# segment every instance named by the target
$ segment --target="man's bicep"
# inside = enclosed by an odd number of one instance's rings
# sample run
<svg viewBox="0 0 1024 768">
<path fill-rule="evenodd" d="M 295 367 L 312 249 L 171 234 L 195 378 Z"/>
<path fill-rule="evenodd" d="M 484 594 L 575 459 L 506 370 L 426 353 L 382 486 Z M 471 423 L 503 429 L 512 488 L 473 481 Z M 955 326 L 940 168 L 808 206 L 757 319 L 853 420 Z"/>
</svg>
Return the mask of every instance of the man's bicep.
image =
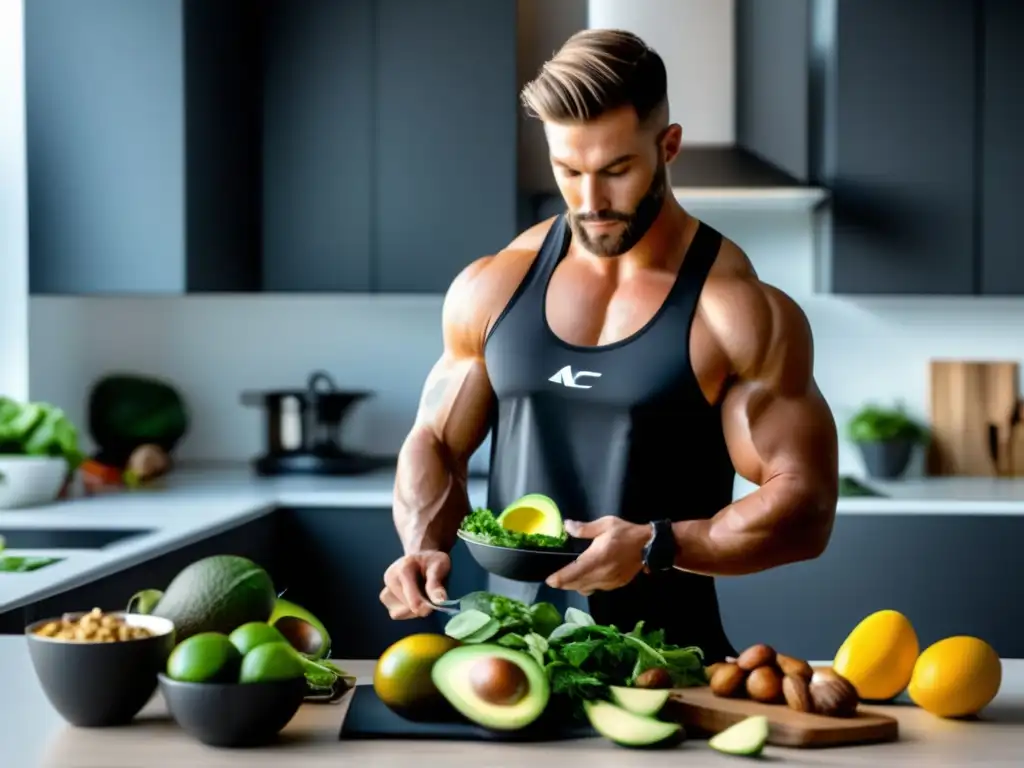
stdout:
<svg viewBox="0 0 1024 768">
<path fill-rule="evenodd" d="M 436 440 L 456 461 L 465 462 L 480 445 L 488 432 L 493 404 L 493 393 L 482 356 L 461 356 L 447 349 L 428 374 L 422 392 L 416 418 L 416 427 L 429 433 L 431 439 Z"/>
<path fill-rule="evenodd" d="M 792 299 L 774 288 L 761 285 L 760 292 L 762 302 L 755 327 L 760 338 L 745 341 L 744 349 L 753 353 L 738 356 L 735 381 L 723 401 L 723 424 L 730 453 L 737 471 L 744 477 L 759 485 L 782 473 L 828 488 L 836 474 L 838 443 L 834 418 L 813 377 L 813 341 L 810 327 L 804 314 Z"/>
</svg>

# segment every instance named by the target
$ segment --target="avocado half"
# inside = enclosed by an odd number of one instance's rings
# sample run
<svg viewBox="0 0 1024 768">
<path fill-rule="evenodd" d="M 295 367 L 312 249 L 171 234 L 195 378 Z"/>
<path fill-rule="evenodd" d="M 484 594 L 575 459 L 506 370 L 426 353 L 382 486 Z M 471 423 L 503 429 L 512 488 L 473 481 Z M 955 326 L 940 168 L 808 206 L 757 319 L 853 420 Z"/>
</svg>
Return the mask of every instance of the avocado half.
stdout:
<svg viewBox="0 0 1024 768">
<path fill-rule="evenodd" d="M 563 518 L 557 504 L 550 498 L 542 494 L 527 494 L 506 507 L 497 517 L 497 521 L 504 529 L 529 534 L 539 534 L 555 537 L 561 536 L 564 530 Z"/>
<path fill-rule="evenodd" d="M 550 685 L 544 669 L 529 655 L 520 651 L 493 644 L 469 644 L 452 649 L 439 658 L 432 667 L 431 674 L 434 685 L 451 706 L 467 719 L 489 730 L 510 731 L 524 728 L 532 724 L 544 713 L 550 698 Z"/>
<path fill-rule="evenodd" d="M 638 748 L 664 747 L 677 744 L 685 738 L 685 731 L 680 724 L 637 713 L 608 701 L 598 700 L 589 700 L 584 702 L 584 707 L 588 720 L 595 731 L 619 746 Z"/>
<path fill-rule="evenodd" d="M 278 597 L 267 623 L 278 628 L 289 640 L 295 647 L 304 646 L 300 649 L 310 658 L 314 660 L 321 660 L 327 658 L 331 649 L 331 638 L 326 628 L 318 618 L 306 609 L 299 605 L 283 598 Z M 319 643 L 309 648 L 305 639 L 300 643 L 298 638 L 292 637 L 293 633 L 286 622 L 279 624 L 281 619 L 296 618 L 304 621 L 311 625 L 319 634 Z"/>
</svg>

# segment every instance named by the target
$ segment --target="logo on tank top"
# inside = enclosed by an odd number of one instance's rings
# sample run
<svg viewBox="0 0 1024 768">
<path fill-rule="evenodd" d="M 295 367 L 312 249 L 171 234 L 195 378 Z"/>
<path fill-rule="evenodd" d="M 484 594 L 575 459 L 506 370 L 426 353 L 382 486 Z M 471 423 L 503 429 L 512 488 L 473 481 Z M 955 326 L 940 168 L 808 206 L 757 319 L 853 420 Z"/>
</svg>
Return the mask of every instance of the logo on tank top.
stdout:
<svg viewBox="0 0 1024 768">
<path fill-rule="evenodd" d="M 548 381 L 570 388 L 590 389 L 593 385 L 579 383 L 580 379 L 591 377 L 596 378 L 601 376 L 602 374 L 596 372 L 586 371 L 579 371 L 573 372 L 572 367 L 567 365 L 550 377 Z"/>
</svg>

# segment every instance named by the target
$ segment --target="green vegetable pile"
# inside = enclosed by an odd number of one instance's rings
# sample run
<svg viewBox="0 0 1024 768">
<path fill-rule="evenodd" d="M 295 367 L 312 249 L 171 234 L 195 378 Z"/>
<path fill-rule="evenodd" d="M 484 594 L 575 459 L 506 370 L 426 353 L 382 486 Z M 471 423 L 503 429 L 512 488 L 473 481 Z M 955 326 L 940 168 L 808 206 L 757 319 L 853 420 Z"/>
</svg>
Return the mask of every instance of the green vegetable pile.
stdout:
<svg viewBox="0 0 1024 768">
<path fill-rule="evenodd" d="M 506 529 L 497 522 L 497 517 L 487 508 L 476 508 L 464 518 L 460 526 L 460 530 L 476 541 L 496 546 L 523 549 L 562 549 L 566 547 L 568 536 L 564 531 L 557 537 L 540 534 L 529 534 Z"/>
<path fill-rule="evenodd" d="M 702 649 L 694 646 L 684 647 L 667 643 L 662 630 L 644 631 L 644 622 L 640 620 L 632 630 L 625 633 L 613 625 L 598 625 L 588 613 L 569 607 L 563 617 L 553 604 L 542 602 L 528 606 L 516 600 L 486 592 L 474 592 L 460 600 L 459 611 L 445 624 L 445 634 L 466 643 L 494 643 L 527 652 L 546 670 L 553 695 L 563 697 L 575 715 L 582 716 L 582 703 L 587 700 L 607 699 L 610 686 L 633 686 L 640 675 L 650 668 L 663 668 L 668 672 L 675 688 L 706 685 L 708 681 L 704 666 Z"/>
<path fill-rule="evenodd" d="M 77 428 L 67 417 L 63 410 L 47 403 L 39 402 L 20 403 L 12 399 L 0 396 L 0 455 L 64 457 L 68 462 L 71 469 L 76 469 L 84 458 L 79 448 L 79 440 Z"/>
<path fill-rule="evenodd" d="M 6 541 L 3 536 L 0 536 L 0 573 L 25 573 L 34 571 L 46 566 L 60 561 L 60 558 L 47 557 L 41 556 L 25 556 L 3 555 L 2 553 L 6 546 Z"/>
</svg>

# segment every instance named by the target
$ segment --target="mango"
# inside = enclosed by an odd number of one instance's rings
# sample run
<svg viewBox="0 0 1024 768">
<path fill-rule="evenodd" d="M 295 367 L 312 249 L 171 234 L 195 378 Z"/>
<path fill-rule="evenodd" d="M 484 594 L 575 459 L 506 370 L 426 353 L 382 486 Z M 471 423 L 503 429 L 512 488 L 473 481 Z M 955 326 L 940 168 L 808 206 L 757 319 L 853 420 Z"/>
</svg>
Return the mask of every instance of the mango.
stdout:
<svg viewBox="0 0 1024 768">
<path fill-rule="evenodd" d="M 1002 675 L 1001 660 L 993 648 L 983 640 L 969 636 L 952 636 L 936 642 L 925 650 L 917 660 L 907 692 L 912 701 L 921 708 L 937 716 L 947 718 L 963 717 L 977 714 L 995 698 L 1001 685 Z"/>
<path fill-rule="evenodd" d="M 888 609 L 870 614 L 857 625 L 843 642 L 836 654 L 832 665 L 835 670 L 853 684 L 862 700 L 882 701 L 891 699 L 905 690 L 911 679 L 920 649 L 918 638 L 910 621 L 901 612 Z"/>
<path fill-rule="evenodd" d="M 444 634 L 418 633 L 400 639 L 387 648 L 376 663 L 373 679 L 374 690 L 380 700 L 390 709 L 406 719 L 415 721 L 419 720 L 442 719 L 450 707 L 432 679 L 433 665 L 446 653 L 462 643 Z"/>
</svg>

